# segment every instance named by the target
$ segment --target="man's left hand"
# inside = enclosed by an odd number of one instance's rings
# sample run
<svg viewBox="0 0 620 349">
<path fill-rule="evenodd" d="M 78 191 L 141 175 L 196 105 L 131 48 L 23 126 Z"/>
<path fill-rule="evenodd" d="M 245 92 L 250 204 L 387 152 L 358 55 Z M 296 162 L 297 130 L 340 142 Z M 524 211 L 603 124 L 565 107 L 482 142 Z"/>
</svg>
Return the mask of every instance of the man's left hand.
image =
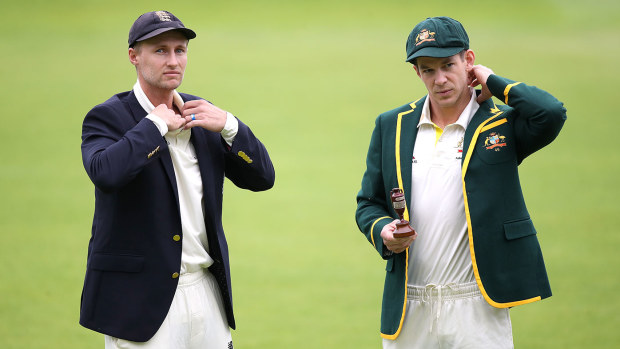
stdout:
<svg viewBox="0 0 620 349">
<path fill-rule="evenodd" d="M 491 69 L 485 66 L 481 65 L 474 65 L 468 72 L 470 80 L 470 86 L 475 87 L 479 85 L 481 86 L 481 92 L 476 101 L 480 104 L 492 97 L 492 94 L 488 88 L 486 83 L 489 76 L 494 73 Z"/>
<path fill-rule="evenodd" d="M 185 102 L 181 112 L 187 122 L 184 128 L 187 129 L 198 126 L 214 132 L 221 132 L 226 124 L 227 116 L 227 112 L 210 103 L 203 99 L 193 100 Z"/>
</svg>

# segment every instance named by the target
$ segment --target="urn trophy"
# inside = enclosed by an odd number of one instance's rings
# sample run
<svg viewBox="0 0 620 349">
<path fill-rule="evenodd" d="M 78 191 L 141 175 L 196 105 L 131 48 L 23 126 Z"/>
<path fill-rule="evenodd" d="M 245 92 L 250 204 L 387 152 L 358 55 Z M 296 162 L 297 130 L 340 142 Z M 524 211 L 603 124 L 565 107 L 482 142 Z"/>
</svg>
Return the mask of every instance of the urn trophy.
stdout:
<svg viewBox="0 0 620 349">
<path fill-rule="evenodd" d="M 401 238 L 411 236 L 416 234 L 415 230 L 410 226 L 409 221 L 403 219 L 403 215 L 405 210 L 406 204 L 405 197 L 403 191 L 399 188 L 395 188 L 391 190 L 391 199 L 394 210 L 398 214 L 400 221 L 396 223 L 396 229 L 393 234 L 395 238 Z"/>
</svg>

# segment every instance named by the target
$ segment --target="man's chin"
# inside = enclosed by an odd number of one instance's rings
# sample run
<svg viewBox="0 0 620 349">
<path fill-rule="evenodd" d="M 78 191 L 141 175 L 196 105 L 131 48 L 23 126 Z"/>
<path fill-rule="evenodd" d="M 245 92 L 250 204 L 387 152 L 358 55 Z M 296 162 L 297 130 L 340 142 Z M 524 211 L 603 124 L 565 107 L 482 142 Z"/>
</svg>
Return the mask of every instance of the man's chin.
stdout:
<svg viewBox="0 0 620 349">
<path fill-rule="evenodd" d="M 163 89 L 172 90 L 178 89 L 177 88 L 181 85 L 182 79 L 181 81 L 175 80 L 168 80 L 170 81 L 163 82 L 160 87 Z"/>
<path fill-rule="evenodd" d="M 442 96 L 444 97 L 436 96 L 435 96 L 434 100 L 436 104 L 440 107 L 449 107 L 455 104 L 455 102 L 454 98 L 451 97 L 453 96 L 448 97 Z"/>
</svg>

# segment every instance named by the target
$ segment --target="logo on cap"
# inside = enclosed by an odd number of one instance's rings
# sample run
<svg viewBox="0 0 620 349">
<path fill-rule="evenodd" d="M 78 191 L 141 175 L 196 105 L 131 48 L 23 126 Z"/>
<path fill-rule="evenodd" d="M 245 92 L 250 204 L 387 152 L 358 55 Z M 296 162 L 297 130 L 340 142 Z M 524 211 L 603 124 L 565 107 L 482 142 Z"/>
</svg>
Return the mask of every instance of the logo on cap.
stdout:
<svg viewBox="0 0 620 349">
<path fill-rule="evenodd" d="M 170 19 L 170 14 L 164 11 L 156 11 L 155 14 L 159 17 L 160 21 L 172 21 L 171 17 Z"/>
<path fill-rule="evenodd" d="M 416 47 L 424 42 L 436 41 L 435 40 L 435 32 L 431 32 L 427 29 L 424 29 L 420 31 L 420 33 L 416 36 L 415 43 Z"/>
</svg>

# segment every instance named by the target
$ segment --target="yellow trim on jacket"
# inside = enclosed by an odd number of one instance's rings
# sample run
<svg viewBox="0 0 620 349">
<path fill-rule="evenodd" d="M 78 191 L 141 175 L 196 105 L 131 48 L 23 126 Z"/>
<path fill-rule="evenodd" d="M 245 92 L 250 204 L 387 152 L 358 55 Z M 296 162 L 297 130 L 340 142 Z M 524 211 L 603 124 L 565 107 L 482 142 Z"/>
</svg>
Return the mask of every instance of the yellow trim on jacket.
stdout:
<svg viewBox="0 0 620 349">
<path fill-rule="evenodd" d="M 503 118 L 488 125 L 484 127 L 480 130 L 480 133 L 484 132 L 487 130 L 495 127 L 505 123 L 507 122 L 507 118 Z"/>
<path fill-rule="evenodd" d="M 374 227 L 378 221 L 379 221 L 386 218 L 393 218 L 389 216 L 382 216 L 384 217 L 377 218 L 373 223 L 370 230 L 371 241 L 373 245 L 375 248 L 376 250 L 376 244 L 374 240 Z"/>
<path fill-rule="evenodd" d="M 411 110 L 399 113 L 398 115 L 396 128 L 395 149 L 396 170 L 398 185 L 404 194 L 404 188 L 402 179 L 400 157 L 401 124 L 403 115 L 411 113 L 415 110 L 416 104 L 420 99 L 410 103 Z M 405 290 L 403 306 L 400 323 L 397 331 L 393 335 L 389 335 L 381 333 L 382 338 L 393 340 L 397 338 L 401 332 L 406 313 L 407 297 L 408 270 L 409 252 L 409 247 L 404 251 L 406 252 L 405 269 Z M 405 211 L 402 217 L 406 220 L 409 220 L 409 215 L 407 205 L 405 205 Z"/>
<path fill-rule="evenodd" d="M 504 91 L 505 100 L 505 104 L 508 104 L 508 94 L 511 88 L 519 84 L 521 84 L 521 82 L 517 82 L 507 85 Z"/>
<path fill-rule="evenodd" d="M 412 113 L 416 107 L 415 103 L 419 102 L 419 99 L 409 104 L 412 109 L 398 114 L 396 129 L 395 148 L 396 172 L 397 176 L 398 186 L 404 192 L 404 188 L 402 179 L 400 157 L 400 149 L 401 133 L 401 129 L 402 117 L 407 114 Z M 409 216 L 408 209 L 407 205 L 405 205 L 405 211 L 403 215 L 405 220 L 409 220 Z"/>
<path fill-rule="evenodd" d="M 387 339 L 391 340 L 395 340 L 399 335 L 402 329 L 403 324 L 406 313 L 407 297 L 407 293 L 408 271 L 409 249 L 408 247 L 405 251 L 406 253 L 406 257 L 405 280 L 405 292 L 402 313 L 401 318 L 398 329 L 397 330 L 393 335 L 389 335 L 382 333 L 381 332 L 381 337 Z"/>
<path fill-rule="evenodd" d="M 496 113 L 479 125 L 473 135 L 465 158 L 463 163 L 462 172 L 462 179 L 464 202 L 467 223 L 469 246 L 473 269 L 475 278 L 481 293 L 487 302 L 492 306 L 498 308 L 507 308 L 519 305 L 530 303 L 541 300 L 540 296 L 518 301 L 503 303 L 496 302 L 489 297 L 482 283 L 477 265 L 474 247 L 472 226 L 465 181 L 465 177 L 471 156 L 473 152 L 479 134 L 489 129 L 507 122 L 507 119 L 501 119 L 485 126 L 488 122 L 502 114 L 503 112 L 498 110 L 496 106 L 491 110 Z M 507 86 L 506 97 L 509 89 Z"/>
</svg>

